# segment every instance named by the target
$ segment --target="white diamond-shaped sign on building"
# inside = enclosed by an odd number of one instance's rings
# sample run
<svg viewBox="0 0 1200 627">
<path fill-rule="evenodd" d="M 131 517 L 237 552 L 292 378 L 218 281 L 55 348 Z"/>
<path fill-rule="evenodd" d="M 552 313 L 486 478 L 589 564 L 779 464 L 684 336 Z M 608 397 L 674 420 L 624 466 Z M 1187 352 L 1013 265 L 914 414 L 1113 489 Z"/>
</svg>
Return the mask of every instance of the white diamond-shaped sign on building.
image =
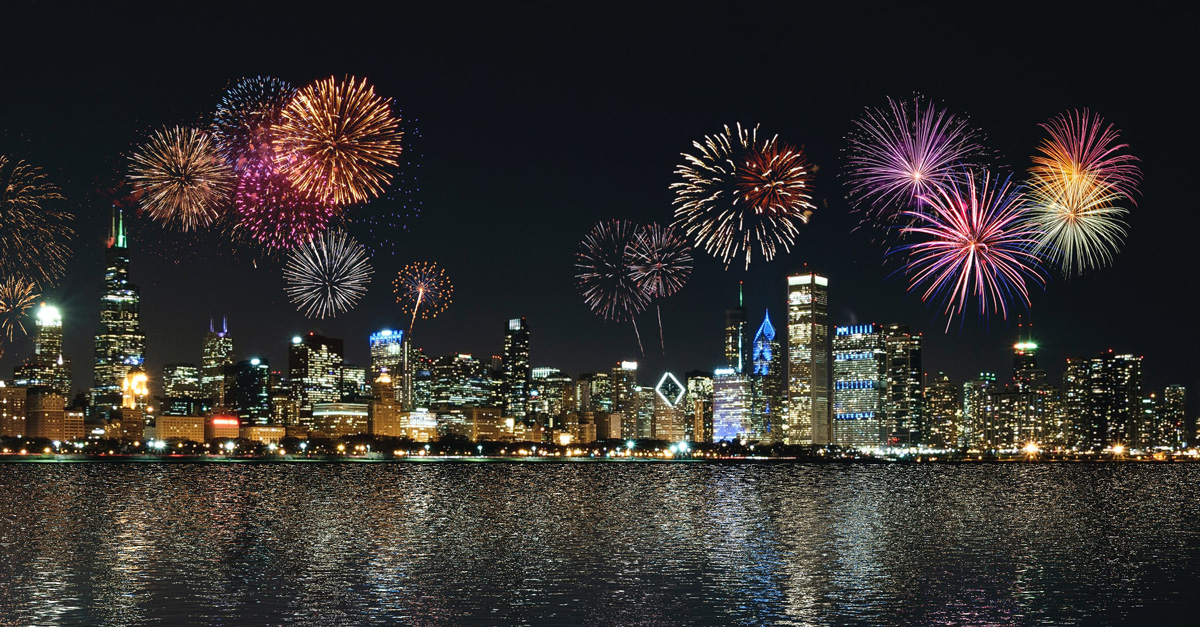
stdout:
<svg viewBox="0 0 1200 627">
<path fill-rule="evenodd" d="M 685 395 L 686 389 L 673 374 L 666 372 L 661 378 L 655 389 L 656 393 L 672 408 L 676 407 Z"/>
</svg>

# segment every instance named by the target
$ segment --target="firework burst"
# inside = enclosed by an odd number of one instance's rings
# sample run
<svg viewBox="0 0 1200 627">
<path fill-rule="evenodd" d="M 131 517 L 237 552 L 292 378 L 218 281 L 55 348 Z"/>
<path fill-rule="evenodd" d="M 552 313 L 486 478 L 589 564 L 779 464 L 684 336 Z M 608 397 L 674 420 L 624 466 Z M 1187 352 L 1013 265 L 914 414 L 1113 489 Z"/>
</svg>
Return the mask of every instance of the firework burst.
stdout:
<svg viewBox="0 0 1200 627">
<path fill-rule="evenodd" d="M 596 315 L 609 320 L 633 322 L 640 348 L 641 342 L 634 317 L 645 309 L 650 300 L 650 294 L 634 279 L 629 252 L 638 232 L 637 227 L 631 222 L 619 220 L 598 223 L 580 243 L 575 262 L 577 286 L 587 305 Z"/>
<path fill-rule="evenodd" d="M 177 225 L 183 232 L 208 226 L 219 216 L 220 209 L 226 204 L 234 183 L 233 173 L 220 154 L 210 135 L 201 130 L 176 126 L 163 129 L 155 133 L 147 143 L 131 156 L 129 179 L 133 185 L 141 206 L 152 218 L 167 226 Z"/>
<path fill-rule="evenodd" d="M 278 123 L 283 108 L 296 93 L 295 88 L 285 81 L 273 78 L 260 76 L 243 79 L 225 93 L 217 107 L 212 124 L 212 134 L 219 151 L 229 164 L 240 170 L 253 158 L 270 161 L 270 149 L 273 136 L 272 127 Z"/>
<path fill-rule="evenodd" d="M 0 329 L 10 342 L 14 337 L 15 333 L 18 329 L 22 335 L 26 332 L 23 321 L 29 310 L 39 296 L 35 282 L 19 277 L 11 276 L 0 282 Z"/>
<path fill-rule="evenodd" d="M 671 226 L 664 227 L 653 223 L 637 230 L 633 239 L 627 244 L 626 256 L 632 278 L 643 292 L 652 298 L 663 298 L 673 295 L 681 289 L 689 277 L 692 269 L 691 245 Z M 660 332 L 660 344 L 665 355 L 665 337 L 661 315 L 661 308 L 656 303 Z"/>
<path fill-rule="evenodd" d="M 405 266 L 393 281 L 393 285 L 396 301 L 405 313 L 411 313 L 410 334 L 418 316 L 424 320 L 434 318 L 446 309 L 452 302 L 453 287 L 445 272 L 434 263 L 415 262 Z"/>
<path fill-rule="evenodd" d="M 280 167 L 297 189 L 308 195 L 340 205 L 362 202 L 381 194 L 392 179 L 391 168 L 395 167 L 401 151 L 399 121 L 392 113 L 391 100 L 378 97 L 364 79 L 357 81 L 352 76 L 340 82 L 331 77 L 299 90 L 283 109 L 280 122 L 276 127 L 275 151 L 281 156 Z"/>
<path fill-rule="evenodd" d="M 891 251 L 906 253 L 910 291 L 923 288 L 921 300 L 940 299 L 943 312 L 949 317 L 965 315 L 969 296 L 977 300 L 980 317 L 986 317 L 990 313 L 999 313 L 1006 318 L 1010 300 L 1019 299 L 1027 308 L 1029 304 L 1028 283 L 1043 284 L 1041 261 L 1035 250 L 1042 232 L 1028 220 L 1028 210 L 1019 188 L 1006 180 L 1002 183 L 985 173 L 980 181 L 974 173 L 966 172 L 959 183 L 937 189 L 932 195 L 920 197 L 925 206 L 924 211 L 905 211 L 905 217 L 913 220 L 913 224 L 901 230 L 916 237 L 916 242 Z"/>
<path fill-rule="evenodd" d="M 311 239 L 326 231 L 340 212 L 334 205 L 308 196 L 294 189 L 286 177 L 266 163 L 253 163 L 242 171 L 239 177 L 235 199 L 236 217 L 231 224 L 231 231 L 270 250 L 286 250 Z"/>
<path fill-rule="evenodd" d="M 675 224 L 708 253 L 718 257 L 728 266 L 735 258 L 743 256 L 748 268 L 755 248 L 768 261 L 775 256 L 778 245 L 789 251 L 801 225 L 807 223 L 816 206 L 812 203 L 811 167 L 802 151 L 779 143 L 777 136 L 764 140 L 759 138 L 758 127 L 746 129 L 739 124 L 734 132 L 726 125 L 723 132 L 693 143 L 697 154 L 683 154 L 685 162 L 675 171 L 683 180 L 671 185 L 675 193 Z"/>
<path fill-rule="evenodd" d="M 868 108 L 863 116 L 854 122 L 855 130 L 849 135 L 846 177 L 849 189 L 849 197 L 856 209 L 870 217 L 890 222 L 920 199 L 957 182 L 965 166 L 975 166 L 986 157 L 981 134 L 972 128 L 966 119 L 958 117 L 918 96 L 909 101 L 888 99 L 888 109 Z"/>
<path fill-rule="evenodd" d="M 70 225 L 74 216 L 57 208 L 64 199 L 58 188 L 50 182 L 40 169 L 23 161 L 12 162 L 6 157 L 0 154 L 0 269 L 5 275 L 26 277 L 44 288 L 55 284 L 65 271 L 65 264 L 70 255 L 69 244 L 75 233 Z"/>
<path fill-rule="evenodd" d="M 308 317 L 333 317 L 354 307 L 365 293 L 373 271 L 367 260 L 365 249 L 344 232 L 332 229 L 291 250 L 283 274 L 289 285 L 286 290 L 292 303 Z"/>
<path fill-rule="evenodd" d="M 1111 125 L 1106 126 L 1101 117 L 1085 111 L 1061 115 L 1042 125 L 1049 135 L 1038 148 L 1040 154 L 1034 156 L 1029 187 L 1033 218 L 1043 230 L 1040 247 L 1056 261 L 1065 276 L 1108 265 L 1126 235 L 1124 217 L 1129 211 L 1120 205 L 1126 202 L 1133 204 L 1141 174 L 1136 157 L 1122 153 L 1127 144 L 1118 144 L 1119 132 Z"/>
</svg>

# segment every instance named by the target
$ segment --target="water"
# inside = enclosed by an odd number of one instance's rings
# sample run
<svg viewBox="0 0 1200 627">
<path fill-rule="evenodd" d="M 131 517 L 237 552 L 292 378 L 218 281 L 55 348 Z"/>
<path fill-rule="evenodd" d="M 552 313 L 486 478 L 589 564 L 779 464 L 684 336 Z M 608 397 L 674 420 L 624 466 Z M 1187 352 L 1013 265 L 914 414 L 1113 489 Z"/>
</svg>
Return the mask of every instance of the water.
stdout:
<svg viewBox="0 0 1200 627">
<path fill-rule="evenodd" d="M 0 625 L 344 625 L 348 624 L 475 625 L 1048 624 L 1187 623 L 1200 606 L 1199 464 L 1093 464 L 883 465 L 430 462 L 389 464 L 147 463 L 0 464 Z"/>
</svg>

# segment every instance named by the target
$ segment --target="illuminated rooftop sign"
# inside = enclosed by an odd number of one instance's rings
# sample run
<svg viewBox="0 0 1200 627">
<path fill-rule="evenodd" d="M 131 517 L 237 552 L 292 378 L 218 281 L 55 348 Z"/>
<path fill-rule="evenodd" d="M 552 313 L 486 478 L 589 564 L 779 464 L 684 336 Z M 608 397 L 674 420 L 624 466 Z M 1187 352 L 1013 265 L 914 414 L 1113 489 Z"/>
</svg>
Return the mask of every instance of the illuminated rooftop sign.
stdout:
<svg viewBox="0 0 1200 627">
<path fill-rule="evenodd" d="M 683 399 L 685 392 L 685 388 L 671 372 L 665 372 L 655 388 L 656 393 L 670 406 L 674 408 Z"/>
</svg>

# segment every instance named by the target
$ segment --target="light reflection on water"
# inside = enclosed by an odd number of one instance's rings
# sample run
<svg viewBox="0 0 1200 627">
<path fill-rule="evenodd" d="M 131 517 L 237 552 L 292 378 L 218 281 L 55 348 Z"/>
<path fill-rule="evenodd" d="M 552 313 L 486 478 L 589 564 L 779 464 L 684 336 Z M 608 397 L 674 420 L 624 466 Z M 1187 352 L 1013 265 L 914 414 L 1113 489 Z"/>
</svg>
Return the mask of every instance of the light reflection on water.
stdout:
<svg viewBox="0 0 1200 627">
<path fill-rule="evenodd" d="M 1182 621 L 1200 606 L 1200 528 L 1195 493 L 1200 466 L 1047 464 L 965 465 L 648 464 L 644 463 L 227 464 L 78 463 L 74 464 L 0 464 L 0 625 L 277 624 L 568 624 L 589 625 L 738 624 L 845 624 L 1024 625 Z"/>
</svg>

